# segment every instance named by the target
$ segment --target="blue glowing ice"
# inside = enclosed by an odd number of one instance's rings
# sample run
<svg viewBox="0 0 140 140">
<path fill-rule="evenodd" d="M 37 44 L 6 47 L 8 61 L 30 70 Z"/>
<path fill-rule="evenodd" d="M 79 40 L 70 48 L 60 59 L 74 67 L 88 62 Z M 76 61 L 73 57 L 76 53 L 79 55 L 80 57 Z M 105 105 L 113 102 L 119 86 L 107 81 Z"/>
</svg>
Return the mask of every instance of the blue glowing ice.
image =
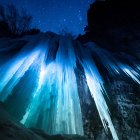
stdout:
<svg viewBox="0 0 140 140">
<path fill-rule="evenodd" d="M 54 134 L 62 133 L 63 134 L 75 134 L 84 135 L 83 128 L 82 116 L 79 97 L 78 93 L 76 77 L 75 71 L 76 67 L 77 60 L 83 68 L 85 73 L 86 81 L 97 108 L 100 118 L 106 131 L 110 131 L 114 140 L 119 140 L 118 136 L 112 121 L 110 115 L 109 109 L 106 102 L 104 98 L 107 94 L 103 85 L 104 81 L 99 69 L 96 65 L 94 58 L 91 56 L 95 55 L 98 56 L 99 60 L 103 67 L 103 69 L 107 69 L 108 73 L 115 76 L 116 75 L 124 74 L 132 79 L 140 85 L 139 64 L 132 68 L 132 65 L 122 63 L 120 59 L 113 55 L 109 52 L 96 46 L 95 44 L 91 43 L 85 44 L 84 48 L 80 43 L 74 42 L 71 38 L 67 37 L 59 36 L 55 35 L 53 38 L 50 34 L 46 35 L 42 35 L 34 39 L 23 49 L 13 58 L 4 64 L 0 68 L 0 100 L 4 102 L 6 100 L 13 94 L 13 90 L 17 87 L 19 93 L 21 91 L 25 91 L 27 95 L 25 96 L 31 95 L 29 103 L 21 120 L 22 123 L 29 127 L 36 127 L 44 129 L 47 133 Z M 28 89 L 23 89 L 27 86 L 18 86 L 19 82 L 24 78 L 27 78 L 31 82 L 31 88 L 35 87 L 32 93 L 28 93 Z M 29 72 L 32 78 L 26 77 L 26 72 Z M 32 84 L 34 80 L 36 84 Z M 23 83 L 28 85 L 28 83 Z M 105 95 L 102 94 L 106 93 Z"/>
</svg>

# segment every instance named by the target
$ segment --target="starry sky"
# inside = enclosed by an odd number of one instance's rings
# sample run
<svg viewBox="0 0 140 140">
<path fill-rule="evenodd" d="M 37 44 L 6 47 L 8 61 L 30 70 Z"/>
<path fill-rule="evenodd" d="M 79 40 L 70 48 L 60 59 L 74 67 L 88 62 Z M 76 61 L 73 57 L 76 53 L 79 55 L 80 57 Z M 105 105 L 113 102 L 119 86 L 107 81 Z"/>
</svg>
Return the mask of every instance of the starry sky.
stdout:
<svg viewBox="0 0 140 140">
<path fill-rule="evenodd" d="M 83 34 L 84 32 L 84 28 L 87 24 L 87 11 L 89 8 L 91 3 L 92 3 L 96 0 L 0 0 L 0 4 L 4 5 L 7 4 L 13 4 L 18 8 L 25 8 L 33 17 L 33 26 L 38 28 L 45 32 L 46 31 L 52 31 L 57 33 L 61 33 L 63 29 L 64 30 L 67 32 L 71 33 L 74 35 Z"/>
</svg>

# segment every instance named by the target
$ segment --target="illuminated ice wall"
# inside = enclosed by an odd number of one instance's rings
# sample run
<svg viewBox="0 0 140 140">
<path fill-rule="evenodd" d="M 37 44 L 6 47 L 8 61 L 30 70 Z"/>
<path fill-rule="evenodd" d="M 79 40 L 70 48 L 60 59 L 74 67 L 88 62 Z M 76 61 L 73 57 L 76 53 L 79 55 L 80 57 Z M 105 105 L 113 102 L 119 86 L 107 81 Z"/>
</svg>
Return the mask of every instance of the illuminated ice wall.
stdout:
<svg viewBox="0 0 140 140">
<path fill-rule="evenodd" d="M 114 140 L 118 140 L 119 139 L 111 118 L 110 114 L 109 109 L 105 100 L 104 96 L 107 96 L 103 85 L 104 81 L 99 69 L 96 65 L 93 55 L 97 56 L 104 67 L 110 74 L 114 75 L 118 75 L 125 74 L 139 84 L 140 84 L 139 65 L 134 63 L 133 65 L 127 64 L 121 61 L 110 53 L 98 47 L 92 43 L 88 43 L 84 45 L 84 46 L 68 37 L 59 36 L 54 34 L 46 33 L 47 34 L 42 34 L 32 38 L 33 39 L 28 38 L 29 43 L 25 46 L 13 57 L 2 64 L 0 68 L 0 100 L 6 104 L 7 104 L 11 113 L 15 114 L 15 117 L 20 119 L 21 123 L 25 124 L 28 127 L 35 127 L 44 129 L 47 133 L 54 134 L 75 134 L 84 135 L 83 128 L 82 116 L 76 78 L 75 69 L 77 69 L 77 61 L 83 67 L 86 79 L 87 84 L 94 102 L 97 108 L 99 115 L 106 132 L 110 131 Z"/>
</svg>

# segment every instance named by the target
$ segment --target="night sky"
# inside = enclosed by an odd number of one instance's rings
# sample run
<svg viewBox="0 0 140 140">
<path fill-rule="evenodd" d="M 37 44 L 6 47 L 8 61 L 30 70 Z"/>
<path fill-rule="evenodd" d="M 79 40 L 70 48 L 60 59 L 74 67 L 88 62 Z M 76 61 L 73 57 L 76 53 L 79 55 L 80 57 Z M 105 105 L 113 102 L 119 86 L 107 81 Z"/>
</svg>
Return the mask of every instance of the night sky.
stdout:
<svg viewBox="0 0 140 140">
<path fill-rule="evenodd" d="M 47 30 L 59 33 L 63 30 L 67 30 L 66 31 L 76 35 L 78 34 L 82 34 L 84 32 L 84 28 L 87 24 L 87 11 L 89 8 L 91 3 L 92 3 L 96 0 L 0 0 L 0 4 L 4 4 L 3 5 L 12 3 L 13 4 L 17 7 L 20 8 L 22 7 L 26 9 L 33 17 L 33 26 L 41 29 L 41 31 L 47 31 Z"/>
</svg>

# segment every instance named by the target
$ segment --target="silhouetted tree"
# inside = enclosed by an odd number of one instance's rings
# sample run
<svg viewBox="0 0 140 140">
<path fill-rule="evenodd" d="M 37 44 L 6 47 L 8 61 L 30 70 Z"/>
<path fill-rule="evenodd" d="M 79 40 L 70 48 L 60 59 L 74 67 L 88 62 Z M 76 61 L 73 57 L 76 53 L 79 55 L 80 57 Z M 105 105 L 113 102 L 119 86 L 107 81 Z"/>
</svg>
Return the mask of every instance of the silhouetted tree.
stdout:
<svg viewBox="0 0 140 140">
<path fill-rule="evenodd" d="M 34 28 L 31 29 L 21 34 L 22 36 L 27 35 L 34 35 L 40 33 L 40 29 Z"/>
<path fill-rule="evenodd" d="M 0 23 L 3 23 L 4 26 L 4 23 L 6 27 L 7 25 L 7 28 L 12 35 L 19 35 L 23 34 L 23 33 L 28 31 L 30 28 L 32 20 L 32 16 L 27 13 L 25 9 L 20 10 L 22 11 L 17 10 L 17 8 L 13 5 L 8 5 L 4 7 L 5 6 L 0 5 Z"/>
</svg>

